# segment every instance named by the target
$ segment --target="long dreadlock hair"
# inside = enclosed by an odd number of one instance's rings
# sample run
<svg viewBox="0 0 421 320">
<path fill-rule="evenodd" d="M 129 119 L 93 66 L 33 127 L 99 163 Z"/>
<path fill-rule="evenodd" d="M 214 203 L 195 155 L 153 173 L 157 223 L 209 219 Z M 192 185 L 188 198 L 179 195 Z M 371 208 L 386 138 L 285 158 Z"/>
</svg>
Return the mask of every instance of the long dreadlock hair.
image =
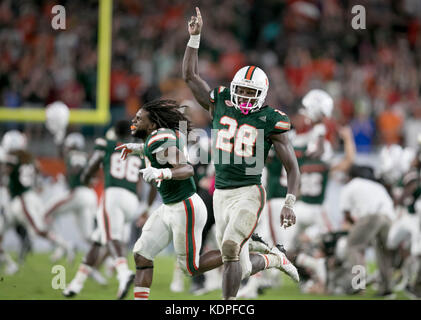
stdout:
<svg viewBox="0 0 421 320">
<path fill-rule="evenodd" d="M 180 110 L 181 108 L 185 108 L 187 106 L 180 106 L 176 101 L 167 99 L 168 100 L 154 100 L 147 103 L 141 107 L 148 112 L 150 121 L 156 124 L 158 128 L 166 128 L 179 131 L 187 136 L 191 129 L 191 125 L 190 122 Z"/>
</svg>

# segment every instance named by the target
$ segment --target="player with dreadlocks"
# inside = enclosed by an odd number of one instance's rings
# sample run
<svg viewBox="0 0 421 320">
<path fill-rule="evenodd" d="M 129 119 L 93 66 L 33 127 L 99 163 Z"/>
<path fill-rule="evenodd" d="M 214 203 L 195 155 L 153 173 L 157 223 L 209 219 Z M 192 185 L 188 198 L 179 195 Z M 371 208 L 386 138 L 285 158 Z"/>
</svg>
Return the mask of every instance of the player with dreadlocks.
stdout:
<svg viewBox="0 0 421 320">
<path fill-rule="evenodd" d="M 145 143 L 139 144 L 128 144 L 117 147 L 116 150 L 122 150 L 122 159 L 134 150 L 144 158 L 146 167 L 140 171 L 145 181 L 155 183 L 164 203 L 151 214 L 143 228 L 142 233 L 135 245 L 133 250 L 136 267 L 134 298 L 143 300 L 148 299 L 153 275 L 153 261 L 156 255 L 164 249 L 173 241 L 177 262 L 182 270 L 187 274 L 191 276 L 198 274 L 222 265 L 221 255 L 218 250 L 210 251 L 199 258 L 199 253 L 202 240 L 202 233 L 207 217 L 206 207 L 201 198 L 197 195 L 193 177 L 193 167 L 187 162 L 186 147 L 186 136 L 190 128 L 189 122 L 180 110 L 180 106 L 173 100 L 156 100 L 143 105 L 136 114 L 132 122 L 131 130 L 132 136 L 142 139 Z"/>
<path fill-rule="evenodd" d="M 143 228 L 142 233 L 133 249 L 136 268 L 134 299 L 148 299 L 153 275 L 153 261 L 155 256 L 173 242 L 175 252 L 180 269 L 189 276 L 197 275 L 222 265 L 222 258 L 219 250 L 209 251 L 199 256 L 202 240 L 202 232 L 206 222 L 207 216 L 206 206 L 196 192 L 196 187 L 193 179 L 194 169 L 187 161 L 186 136 L 190 128 L 189 120 L 179 111 L 180 107 L 174 100 L 159 100 L 147 103 L 137 112 L 132 122 L 131 130 L 132 136 L 142 139 L 145 143 L 139 144 L 128 143 L 115 148 L 122 151 L 122 158 L 125 159 L 128 154 L 135 152 L 145 159 L 146 165 L 145 169 L 140 170 L 145 181 L 155 183 L 164 203 L 151 214 Z M 261 262 L 253 266 L 252 274 L 270 267 L 280 268 L 281 261 L 275 265 L 270 265 L 262 262 L 277 259 L 267 246 L 261 241 L 250 242 L 251 251 L 259 251 L 264 253 L 250 252 L 250 256 L 255 256 Z"/>
</svg>

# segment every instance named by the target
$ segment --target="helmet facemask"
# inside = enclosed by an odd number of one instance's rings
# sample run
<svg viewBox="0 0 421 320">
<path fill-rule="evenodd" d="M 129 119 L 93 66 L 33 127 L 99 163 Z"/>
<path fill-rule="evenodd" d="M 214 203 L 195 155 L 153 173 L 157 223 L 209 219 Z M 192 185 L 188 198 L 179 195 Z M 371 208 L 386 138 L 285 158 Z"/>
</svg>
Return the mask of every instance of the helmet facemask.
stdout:
<svg viewBox="0 0 421 320">
<path fill-rule="evenodd" d="M 231 102 L 237 110 L 240 110 L 245 116 L 250 112 L 258 111 L 263 106 L 269 86 L 269 82 L 267 77 L 263 70 L 255 66 L 246 66 L 238 70 L 233 79 L 230 86 Z M 255 90 L 254 96 L 248 92 L 246 93 L 242 92 L 238 93 L 238 87 Z M 243 99 L 243 103 L 239 101 Z"/>
<path fill-rule="evenodd" d="M 230 88 L 231 94 L 231 101 L 236 109 L 240 110 L 245 116 L 250 112 L 258 111 L 263 105 L 264 101 L 266 97 L 267 91 L 264 90 L 264 88 L 259 88 L 248 84 L 235 82 L 233 81 Z M 255 90 L 254 96 L 250 96 L 242 95 L 237 93 L 237 87 L 243 87 Z M 245 99 L 247 101 L 239 103 L 239 98 Z"/>
</svg>

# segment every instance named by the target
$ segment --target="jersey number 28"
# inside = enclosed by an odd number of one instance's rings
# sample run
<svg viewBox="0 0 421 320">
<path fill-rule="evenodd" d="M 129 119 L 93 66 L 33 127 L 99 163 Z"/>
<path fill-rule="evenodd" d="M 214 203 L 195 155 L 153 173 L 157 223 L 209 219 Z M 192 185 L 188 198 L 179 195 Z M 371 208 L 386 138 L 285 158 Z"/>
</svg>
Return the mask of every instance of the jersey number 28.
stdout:
<svg viewBox="0 0 421 320">
<path fill-rule="evenodd" d="M 253 149 L 255 145 L 258 133 L 257 129 L 251 125 L 245 124 L 241 125 L 237 130 L 238 122 L 234 119 L 227 116 L 223 116 L 220 120 L 220 124 L 224 125 L 228 125 L 228 129 L 219 129 L 217 134 L 216 141 L 216 148 L 230 153 L 234 150 L 235 154 L 240 157 L 253 157 Z M 235 136 L 233 143 L 229 141 Z"/>
</svg>

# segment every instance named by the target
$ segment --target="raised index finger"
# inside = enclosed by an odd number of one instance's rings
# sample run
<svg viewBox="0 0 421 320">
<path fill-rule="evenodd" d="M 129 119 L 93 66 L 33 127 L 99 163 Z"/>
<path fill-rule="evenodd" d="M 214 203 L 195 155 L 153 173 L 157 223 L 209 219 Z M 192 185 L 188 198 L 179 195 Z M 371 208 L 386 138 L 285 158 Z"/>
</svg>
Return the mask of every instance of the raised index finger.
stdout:
<svg viewBox="0 0 421 320">
<path fill-rule="evenodd" d="M 198 7 L 194 8 L 196 9 L 196 13 L 198 18 L 201 18 L 201 14 L 199 8 Z"/>
</svg>

